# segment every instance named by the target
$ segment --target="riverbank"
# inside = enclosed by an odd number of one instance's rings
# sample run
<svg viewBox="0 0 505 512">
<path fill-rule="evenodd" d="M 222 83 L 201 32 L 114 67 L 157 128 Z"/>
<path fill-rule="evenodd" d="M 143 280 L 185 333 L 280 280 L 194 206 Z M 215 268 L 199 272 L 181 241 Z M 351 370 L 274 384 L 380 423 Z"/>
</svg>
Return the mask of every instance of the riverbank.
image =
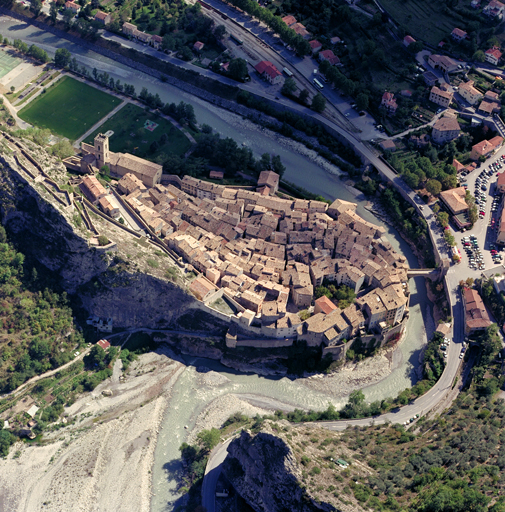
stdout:
<svg viewBox="0 0 505 512">
<path fill-rule="evenodd" d="M 305 378 L 299 379 L 301 383 L 310 388 L 335 398 L 343 398 L 349 396 L 351 392 L 357 389 L 361 389 L 378 384 L 387 377 L 400 365 L 403 358 L 401 353 L 400 346 L 405 336 L 393 347 L 387 347 L 382 349 L 379 354 L 365 359 L 357 363 L 347 363 L 334 373 L 329 375 L 317 374 Z"/>
<path fill-rule="evenodd" d="M 185 366 L 170 358 L 170 352 L 160 351 L 140 356 L 131 366 L 125 379 L 119 379 L 121 372 L 115 368 L 113 377 L 100 385 L 91 393 L 83 396 L 65 412 L 67 425 L 44 436 L 42 442 L 19 442 L 12 447 L 9 457 L 0 461 L 0 510 L 31 512 L 37 510 L 60 512 L 66 510 L 88 512 L 92 510 L 131 510 L 146 512 L 150 511 L 151 487 L 151 474 L 157 437 L 162 420 L 170 401 L 171 390 Z M 113 394 L 109 397 L 102 394 L 104 390 Z"/>
</svg>

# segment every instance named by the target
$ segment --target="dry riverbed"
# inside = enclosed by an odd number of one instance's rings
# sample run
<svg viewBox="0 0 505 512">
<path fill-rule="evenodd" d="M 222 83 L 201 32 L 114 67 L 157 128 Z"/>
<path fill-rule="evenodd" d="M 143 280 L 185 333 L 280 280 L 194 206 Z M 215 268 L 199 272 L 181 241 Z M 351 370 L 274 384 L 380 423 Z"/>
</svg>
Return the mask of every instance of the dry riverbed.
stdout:
<svg viewBox="0 0 505 512">
<path fill-rule="evenodd" d="M 119 372 L 115 371 L 114 376 L 98 386 L 92 393 L 83 397 L 65 411 L 69 421 L 75 417 L 75 423 L 45 436 L 41 445 L 20 442 L 13 446 L 7 460 L 0 459 L 0 510 L 31 512 L 42 510 L 49 512 L 134 510 L 141 512 L 148 512 L 150 508 L 151 482 L 151 470 L 158 429 L 169 400 L 171 388 L 184 368 L 182 364 L 170 359 L 162 349 L 157 352 L 144 355 L 131 366 L 124 382 L 119 382 Z M 112 390 L 112 397 L 101 395 L 104 390 Z"/>
<path fill-rule="evenodd" d="M 172 388 L 185 369 L 184 365 L 172 358 L 173 354 L 161 345 L 156 352 L 145 354 L 132 364 L 123 380 L 119 361 L 115 366 L 113 376 L 65 410 L 68 426 L 45 435 L 42 442 L 30 444 L 21 441 L 13 446 L 7 459 L 0 460 L 0 510 L 23 512 L 42 510 L 49 512 L 133 510 L 143 512 L 150 511 L 151 487 L 151 474 L 158 431 L 165 412 L 170 405 Z M 309 388 L 328 394 L 328 398 L 348 395 L 351 391 L 382 380 L 393 370 L 394 364 L 393 349 L 389 349 L 356 365 L 348 365 L 335 374 L 327 376 L 312 376 L 301 380 Z M 277 408 L 287 409 L 280 403 L 267 397 L 225 393 L 208 403 L 199 415 L 192 432 L 188 432 L 187 442 L 192 443 L 199 431 L 213 427 L 220 427 L 235 411 L 250 416 L 270 414 Z M 225 375 L 200 367 L 198 389 L 210 389 L 228 385 L 230 381 Z"/>
</svg>

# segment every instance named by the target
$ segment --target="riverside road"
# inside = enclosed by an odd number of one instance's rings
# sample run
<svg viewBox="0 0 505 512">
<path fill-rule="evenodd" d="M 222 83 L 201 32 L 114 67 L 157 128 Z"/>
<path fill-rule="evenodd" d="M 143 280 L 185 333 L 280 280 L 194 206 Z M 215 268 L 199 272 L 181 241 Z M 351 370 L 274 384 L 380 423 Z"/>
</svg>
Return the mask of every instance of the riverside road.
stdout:
<svg viewBox="0 0 505 512">
<path fill-rule="evenodd" d="M 372 420 L 376 423 L 391 421 L 397 423 L 402 423 L 418 414 L 425 414 L 441 400 L 451 388 L 461 362 L 458 356 L 463 340 L 463 312 L 458 287 L 459 281 L 466 277 L 464 264 L 460 264 L 457 274 L 454 267 L 450 268 L 445 278 L 450 307 L 452 311 L 454 330 L 449 348 L 447 365 L 441 377 L 435 386 L 425 395 L 396 412 L 378 416 Z M 381 160 L 376 152 L 354 134 L 333 122 L 318 114 L 312 115 L 332 130 L 336 131 L 344 139 L 367 161 L 376 167 L 381 174 L 395 186 L 427 222 L 435 253 L 436 261 L 440 262 L 447 258 L 447 248 L 440 229 L 432 211 L 423 205 L 422 201 L 416 195 L 391 168 Z M 39 40 L 42 36 L 38 29 L 31 30 L 23 23 L 18 37 L 28 43 L 38 44 L 48 51 L 53 54 L 56 49 L 65 45 L 56 37 L 43 37 L 43 45 Z M 331 422 L 321 424 L 327 428 L 335 430 L 341 430 L 354 425 L 368 425 L 372 419 L 368 419 Z M 112 73 L 120 71 L 122 80 L 126 78 L 131 82 L 133 78 L 140 78 L 142 74 L 125 66 L 114 68 L 107 67 Z M 91 60 L 88 54 L 74 54 L 80 63 L 103 70 L 105 62 L 99 63 Z M 4 22 L 0 26 L 0 34 L 12 38 L 12 29 L 17 30 L 3 17 Z M 209 511 L 213 509 L 209 504 L 209 497 L 205 497 L 204 504 Z M 307 112 L 302 106 L 292 104 L 293 109 Z"/>
</svg>

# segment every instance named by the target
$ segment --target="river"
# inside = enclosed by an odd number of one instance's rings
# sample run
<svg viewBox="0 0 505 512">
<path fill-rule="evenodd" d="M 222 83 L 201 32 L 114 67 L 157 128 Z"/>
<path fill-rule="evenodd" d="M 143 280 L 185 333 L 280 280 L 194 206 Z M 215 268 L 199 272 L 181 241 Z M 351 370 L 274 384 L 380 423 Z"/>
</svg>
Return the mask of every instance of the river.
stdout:
<svg viewBox="0 0 505 512">
<path fill-rule="evenodd" d="M 144 86 L 152 93 L 158 93 L 164 102 L 190 102 L 193 106 L 199 123 L 206 123 L 223 136 L 233 137 L 237 142 L 247 144 L 257 157 L 266 152 L 280 155 L 286 168 L 285 179 L 330 199 L 339 198 L 358 203 L 357 212 L 365 219 L 385 227 L 393 247 L 404 254 L 412 267 L 418 267 L 417 259 L 406 242 L 402 240 L 397 231 L 376 218 L 364 207 L 366 203 L 363 197 L 343 185 L 338 176 L 322 168 L 314 162 L 314 158 L 301 155 L 297 150 L 297 145 L 282 137 L 265 131 L 240 117 L 217 108 L 180 90 L 67 41 L 33 27 L 5 17 L 0 17 L 0 34 L 12 40 L 18 38 L 29 44 L 36 44 L 44 49 L 52 56 L 57 48 L 67 47 L 81 65 L 107 72 L 115 79 L 134 85 L 138 93 Z M 326 408 L 329 402 L 338 407 L 345 403 L 345 399 L 338 400 L 307 388 L 296 381 L 285 378 L 273 378 L 235 372 L 214 361 L 186 358 L 187 368 L 175 385 L 169 407 L 160 430 L 153 469 L 153 497 L 151 505 L 151 512 L 172 511 L 179 497 L 175 492 L 176 482 L 174 478 L 180 470 L 178 448 L 187 436 L 186 424 L 191 429 L 198 414 L 216 397 L 230 392 L 245 397 L 266 397 L 278 401 L 279 406 L 321 409 Z M 368 401 L 394 396 L 400 391 L 414 383 L 419 365 L 419 354 L 426 341 L 425 325 L 431 331 L 434 327 L 430 302 L 427 297 L 424 278 L 410 279 L 411 298 L 410 303 L 410 318 L 407 325 L 407 334 L 397 353 L 397 368 L 386 378 L 379 383 L 363 390 Z M 226 385 L 210 389 L 198 388 L 197 383 L 199 366 L 204 366 L 219 372 L 231 381 Z"/>
</svg>

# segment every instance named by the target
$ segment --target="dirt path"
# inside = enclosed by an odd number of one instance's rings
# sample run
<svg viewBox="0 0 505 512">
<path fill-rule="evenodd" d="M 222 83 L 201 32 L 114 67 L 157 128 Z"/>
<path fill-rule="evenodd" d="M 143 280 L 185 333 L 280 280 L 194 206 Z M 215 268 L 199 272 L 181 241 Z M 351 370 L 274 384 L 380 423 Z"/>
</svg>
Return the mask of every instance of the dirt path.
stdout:
<svg viewBox="0 0 505 512">
<path fill-rule="evenodd" d="M 20 392 L 30 385 L 40 380 L 51 376 L 67 368 L 77 362 L 83 359 L 90 351 L 91 347 L 87 347 L 83 352 L 73 359 L 67 363 L 53 370 L 51 370 L 40 375 L 33 377 L 17 388 L 9 393 L 0 396 L 1 399 L 17 396 Z"/>
</svg>

